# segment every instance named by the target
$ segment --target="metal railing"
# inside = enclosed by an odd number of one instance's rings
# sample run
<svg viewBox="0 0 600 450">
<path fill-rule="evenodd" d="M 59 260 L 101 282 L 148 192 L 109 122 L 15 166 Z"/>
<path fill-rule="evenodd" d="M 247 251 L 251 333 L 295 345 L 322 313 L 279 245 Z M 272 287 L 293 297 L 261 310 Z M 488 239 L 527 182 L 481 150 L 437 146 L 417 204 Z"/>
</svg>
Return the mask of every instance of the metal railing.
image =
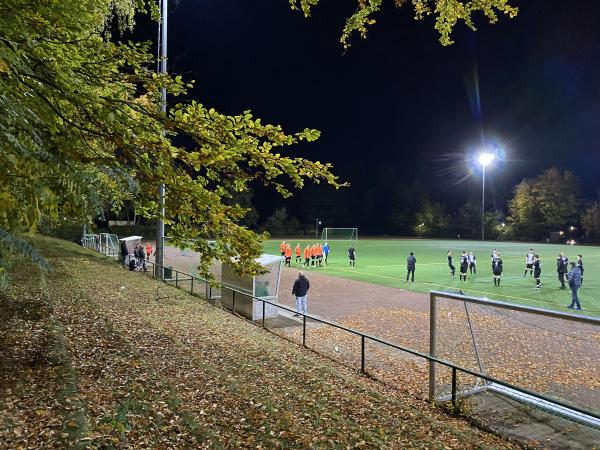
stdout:
<svg viewBox="0 0 600 450">
<path fill-rule="evenodd" d="M 266 329 L 265 320 L 265 310 L 266 304 L 298 315 L 302 317 L 302 346 L 307 348 L 307 319 L 351 334 L 360 337 L 360 370 L 361 374 L 367 374 L 366 365 L 366 342 L 373 342 L 423 359 L 431 364 L 438 364 L 451 369 L 451 402 L 456 411 L 458 399 L 458 390 L 457 386 L 460 373 L 478 378 L 538 399 L 591 417 L 600 421 L 600 414 L 595 411 L 583 408 L 543 394 L 524 387 L 515 385 L 480 372 L 466 368 L 452 362 L 406 347 L 388 341 L 373 335 L 349 328 L 329 320 L 316 316 L 299 312 L 287 306 L 257 297 L 231 286 L 219 283 L 218 288 L 231 291 L 233 300 L 231 310 L 222 308 L 236 315 L 235 302 L 235 293 L 262 303 L 262 315 L 261 326 Z M 162 280 L 168 284 L 173 282 L 177 288 L 182 281 L 191 281 L 190 293 L 194 296 L 194 281 L 205 284 L 205 298 L 212 299 L 212 288 L 216 283 L 166 266 L 162 266 L 153 262 L 146 261 L 146 263 L 163 270 L 169 269 L 176 277 Z M 155 279 L 154 270 L 147 270 L 146 274 Z M 91 249 L 99 248 L 98 252 L 106 255 L 100 244 Z M 442 294 L 433 292 L 431 296 Z M 180 274 L 188 278 L 179 278 Z"/>
</svg>

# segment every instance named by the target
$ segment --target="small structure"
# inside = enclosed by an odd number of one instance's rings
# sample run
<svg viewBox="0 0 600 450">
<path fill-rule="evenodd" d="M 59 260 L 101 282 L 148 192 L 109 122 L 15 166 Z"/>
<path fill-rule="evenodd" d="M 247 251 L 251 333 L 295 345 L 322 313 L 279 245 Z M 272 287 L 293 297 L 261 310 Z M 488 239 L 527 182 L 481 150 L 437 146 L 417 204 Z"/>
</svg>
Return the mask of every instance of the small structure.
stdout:
<svg viewBox="0 0 600 450">
<path fill-rule="evenodd" d="M 262 320 L 263 310 L 263 302 L 252 297 L 256 297 L 274 303 L 278 303 L 278 296 L 283 258 L 280 256 L 264 254 L 256 260 L 259 264 L 269 271 L 265 274 L 254 276 L 240 276 L 233 272 L 231 265 L 222 263 L 222 282 L 224 286 L 221 295 L 221 306 L 228 309 L 233 310 L 234 302 L 234 291 L 225 287 L 231 287 L 241 292 L 235 292 L 235 312 L 251 320 Z M 277 318 L 277 307 L 265 302 L 265 318 Z"/>
</svg>

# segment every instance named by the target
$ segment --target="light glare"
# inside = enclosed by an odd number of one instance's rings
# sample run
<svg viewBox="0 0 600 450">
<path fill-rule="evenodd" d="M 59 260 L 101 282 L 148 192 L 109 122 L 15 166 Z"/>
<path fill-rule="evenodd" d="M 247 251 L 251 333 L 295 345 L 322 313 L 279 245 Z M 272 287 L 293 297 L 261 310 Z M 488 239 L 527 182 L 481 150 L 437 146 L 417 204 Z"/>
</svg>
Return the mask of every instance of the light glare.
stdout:
<svg viewBox="0 0 600 450">
<path fill-rule="evenodd" d="M 480 165 L 484 166 L 484 167 L 488 165 L 495 159 L 495 155 L 493 153 L 489 153 L 485 152 L 487 153 L 481 153 L 478 158 L 478 161 Z"/>
</svg>

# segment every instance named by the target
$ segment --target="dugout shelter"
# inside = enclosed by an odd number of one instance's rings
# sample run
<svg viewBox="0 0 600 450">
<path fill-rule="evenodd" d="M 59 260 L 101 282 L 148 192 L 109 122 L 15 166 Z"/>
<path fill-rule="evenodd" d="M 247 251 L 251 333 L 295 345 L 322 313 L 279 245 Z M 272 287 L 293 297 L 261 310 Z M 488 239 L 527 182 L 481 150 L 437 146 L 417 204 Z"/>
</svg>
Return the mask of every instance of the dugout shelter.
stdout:
<svg viewBox="0 0 600 450">
<path fill-rule="evenodd" d="M 252 297 L 257 297 L 273 303 L 278 303 L 278 297 L 283 258 L 277 255 L 263 254 L 257 261 L 268 271 L 264 274 L 255 276 L 241 276 L 235 273 L 230 264 L 223 263 L 221 272 L 223 287 L 221 294 L 221 306 L 228 309 L 233 310 L 235 295 L 235 312 L 251 320 L 262 320 L 263 308 L 263 302 Z M 264 309 L 266 318 L 277 318 L 277 307 L 266 303 Z M 225 287 L 230 287 L 241 292 L 235 292 Z"/>
</svg>

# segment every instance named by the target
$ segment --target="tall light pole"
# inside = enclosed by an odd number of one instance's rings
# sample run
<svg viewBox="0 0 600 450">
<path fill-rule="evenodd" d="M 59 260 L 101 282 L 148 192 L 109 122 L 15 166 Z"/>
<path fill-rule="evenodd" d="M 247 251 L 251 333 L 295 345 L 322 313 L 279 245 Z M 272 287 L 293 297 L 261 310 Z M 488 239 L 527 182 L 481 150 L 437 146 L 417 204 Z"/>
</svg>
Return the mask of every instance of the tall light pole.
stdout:
<svg viewBox="0 0 600 450">
<path fill-rule="evenodd" d="M 164 280 L 164 226 L 165 204 L 165 184 L 161 183 L 158 190 L 159 212 L 156 224 L 155 277 Z M 161 0 L 161 14 L 159 26 L 160 34 L 160 72 L 166 74 L 167 72 L 167 33 L 168 11 L 168 0 Z M 166 115 L 167 107 L 167 98 L 166 87 L 161 87 L 161 111 Z"/>
<path fill-rule="evenodd" d="M 318 241 L 319 238 L 319 234 L 318 236 L 319 231 L 319 227 L 321 224 L 321 220 L 317 218 L 316 220 L 315 227 L 315 237 Z"/>
<path fill-rule="evenodd" d="M 486 168 L 495 158 L 495 154 L 491 153 L 484 152 L 479 155 L 478 160 L 479 163 L 482 167 L 482 206 L 481 229 L 481 241 L 485 240 L 485 178 Z"/>
</svg>

